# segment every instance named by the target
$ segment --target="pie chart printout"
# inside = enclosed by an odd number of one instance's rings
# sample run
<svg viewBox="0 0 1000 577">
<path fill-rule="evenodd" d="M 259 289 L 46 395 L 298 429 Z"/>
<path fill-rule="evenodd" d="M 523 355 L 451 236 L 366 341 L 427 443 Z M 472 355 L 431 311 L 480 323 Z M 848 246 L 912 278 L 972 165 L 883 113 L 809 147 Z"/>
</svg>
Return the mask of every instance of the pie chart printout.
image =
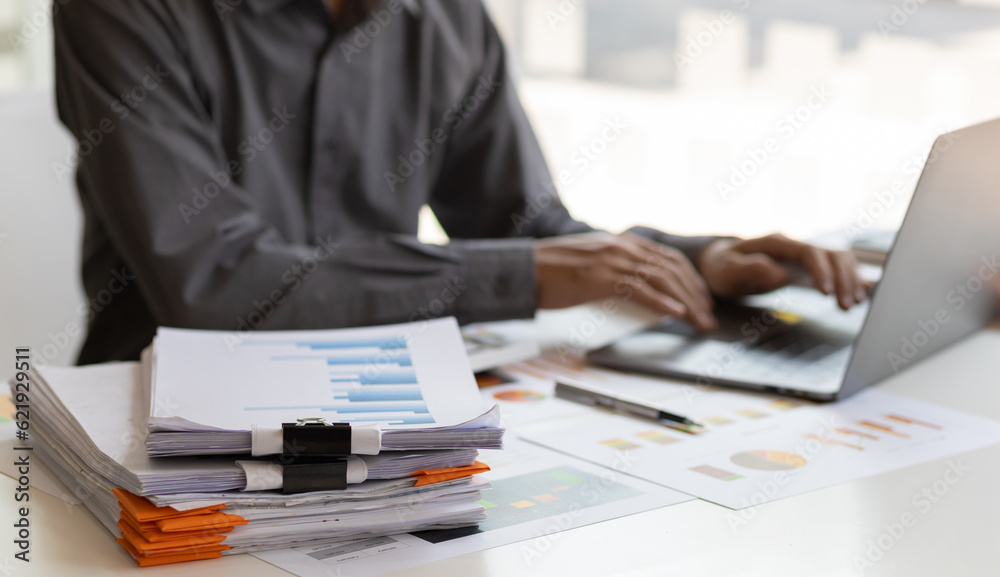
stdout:
<svg viewBox="0 0 1000 577">
<path fill-rule="evenodd" d="M 782 451 L 768 450 L 752 450 L 734 454 L 730 458 L 732 463 L 749 469 L 770 471 L 785 470 L 790 470 L 802 467 L 807 463 L 806 459 L 796 454 Z"/>
</svg>

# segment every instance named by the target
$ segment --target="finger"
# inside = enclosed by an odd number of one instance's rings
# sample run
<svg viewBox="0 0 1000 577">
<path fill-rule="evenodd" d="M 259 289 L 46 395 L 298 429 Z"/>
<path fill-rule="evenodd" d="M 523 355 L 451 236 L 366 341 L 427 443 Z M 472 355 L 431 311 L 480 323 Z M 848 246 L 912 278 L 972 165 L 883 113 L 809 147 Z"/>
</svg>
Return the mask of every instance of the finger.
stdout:
<svg viewBox="0 0 1000 577">
<path fill-rule="evenodd" d="M 759 253 L 747 255 L 731 252 L 722 257 L 723 261 L 717 262 L 715 266 L 721 270 L 717 274 L 715 292 L 721 296 L 729 298 L 771 291 L 786 285 L 789 279 L 787 269 L 766 255 Z"/>
<path fill-rule="evenodd" d="M 609 283 L 613 285 L 614 293 L 622 296 L 627 299 L 632 298 L 636 302 L 662 314 L 680 318 L 684 318 L 688 312 L 686 307 L 675 299 L 663 294 L 636 277 L 627 275 L 611 274 L 608 279 Z"/>
<path fill-rule="evenodd" d="M 691 301 L 689 302 L 683 298 L 681 300 L 688 306 L 707 313 L 713 308 L 714 303 L 706 286 L 697 272 L 690 266 L 685 266 L 686 260 L 682 262 L 667 262 L 653 268 L 654 273 L 665 282 L 665 287 L 678 291 L 678 297 L 682 294 Z M 650 265 L 644 265 L 640 270 L 648 269 Z M 672 294 L 668 289 L 668 294 Z"/>
<path fill-rule="evenodd" d="M 675 264 L 676 270 L 680 280 L 692 294 L 704 300 L 706 306 L 710 309 L 714 307 L 714 301 L 706 281 L 697 270 L 692 262 L 682 255 L 678 255 Z"/>
<path fill-rule="evenodd" d="M 689 289 L 689 283 L 683 282 L 684 271 L 679 264 L 662 259 L 647 258 L 644 263 L 635 263 L 621 259 L 613 258 L 605 261 L 620 272 L 637 277 L 661 292 L 679 301 L 695 314 L 707 313 L 710 309 L 708 295 L 700 294 L 697 288 L 693 291 Z"/>
<path fill-rule="evenodd" d="M 715 308 L 715 302 L 707 285 L 703 278 L 691 264 L 685 260 L 683 264 L 680 264 L 677 273 L 679 280 L 690 293 L 700 300 L 705 308 L 710 311 Z"/>
<path fill-rule="evenodd" d="M 708 285 L 690 261 L 680 251 L 636 236 L 636 245 L 644 250 L 646 263 L 654 263 L 662 268 L 674 270 L 678 281 L 685 287 L 686 291 L 700 301 L 703 307 L 710 309 L 715 306 Z"/>
<path fill-rule="evenodd" d="M 866 281 L 861 277 L 857 262 L 853 254 L 849 252 L 843 251 L 838 253 L 844 261 L 844 266 L 847 267 L 850 273 L 853 290 L 852 296 L 855 304 L 863 302 L 867 295 L 865 287 Z"/>
<path fill-rule="evenodd" d="M 789 281 L 789 275 L 786 268 L 767 255 L 758 253 L 749 255 L 733 255 L 734 274 L 738 284 L 738 294 L 756 294 L 770 292 L 787 285 Z"/>
<path fill-rule="evenodd" d="M 807 249 L 798 262 L 805 266 L 813 278 L 814 286 L 824 294 L 829 295 L 833 293 L 837 285 L 835 268 L 831 262 L 828 251 L 811 245 L 806 245 Z"/>
<path fill-rule="evenodd" d="M 678 273 L 672 268 L 666 268 L 646 264 L 638 265 L 631 261 L 616 257 L 605 257 L 601 262 L 606 266 L 627 278 L 633 278 L 643 283 L 647 287 L 663 296 L 668 298 L 684 307 L 684 313 L 676 315 L 683 317 L 699 330 L 705 331 L 712 330 L 717 327 L 717 323 L 706 300 L 698 297 L 688 291 L 683 282 L 678 278 Z"/>
<path fill-rule="evenodd" d="M 852 257 L 847 253 L 828 252 L 828 257 L 834 268 L 836 291 L 838 302 L 841 308 L 845 310 L 849 309 L 855 303 L 855 299 L 857 288 L 856 268 Z"/>
<path fill-rule="evenodd" d="M 874 287 L 874 283 L 866 280 L 862 277 L 855 258 L 854 260 L 853 258 L 852 267 L 855 273 L 856 285 L 856 302 L 860 303 L 865 301 L 871 293 Z"/>
<path fill-rule="evenodd" d="M 788 238 L 780 234 L 774 234 L 759 238 L 740 241 L 730 246 L 733 251 L 747 253 L 758 252 L 766 254 L 777 260 L 797 262 L 805 266 L 809 271 L 813 279 L 816 288 L 825 294 L 830 294 L 836 289 L 835 272 L 828 256 L 828 251 L 815 246 Z"/>
<path fill-rule="evenodd" d="M 673 268 L 651 269 L 651 273 L 646 282 L 659 291 L 676 299 L 687 308 L 687 314 L 685 318 L 695 327 L 703 331 L 712 330 L 717 327 L 717 322 L 711 312 L 711 308 L 708 301 L 699 295 L 692 293 L 681 279 L 683 273 Z M 640 270 L 640 274 L 646 271 Z"/>
</svg>

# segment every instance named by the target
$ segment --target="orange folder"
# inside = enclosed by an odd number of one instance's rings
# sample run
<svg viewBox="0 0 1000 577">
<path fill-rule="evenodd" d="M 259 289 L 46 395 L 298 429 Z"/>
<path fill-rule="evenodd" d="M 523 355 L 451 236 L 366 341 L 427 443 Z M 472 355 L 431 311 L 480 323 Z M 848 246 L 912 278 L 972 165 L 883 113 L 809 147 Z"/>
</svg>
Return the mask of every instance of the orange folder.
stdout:
<svg viewBox="0 0 1000 577">
<path fill-rule="evenodd" d="M 119 538 L 115 540 L 125 548 L 137 563 L 142 567 L 153 566 L 197 560 L 219 558 L 222 550 L 191 553 L 171 554 L 165 554 L 146 556 L 141 554 L 124 539 Z"/>
<path fill-rule="evenodd" d="M 195 536 L 196 537 L 209 535 L 210 536 L 218 536 L 220 541 L 232 529 L 214 530 L 208 531 L 198 530 L 183 532 L 164 533 L 154 526 L 153 528 L 145 528 L 137 527 L 135 523 L 123 515 L 118 522 L 127 524 L 145 539 L 151 542 L 163 542 Z"/>
<path fill-rule="evenodd" d="M 463 467 L 435 469 L 426 469 L 411 474 L 418 477 L 416 484 L 417 487 L 470 476 L 489 471 L 491 467 L 477 460 L 474 464 Z"/>
<path fill-rule="evenodd" d="M 160 530 L 156 523 L 139 523 L 123 510 L 120 516 L 120 521 L 128 524 L 146 539 L 152 542 L 163 541 L 180 538 L 191 535 L 216 534 L 223 534 L 232 531 L 234 526 L 210 529 L 207 533 L 203 530 L 197 530 L 167 533 Z"/>
<path fill-rule="evenodd" d="M 245 525 L 249 522 L 237 515 L 216 512 L 208 514 L 195 516 L 186 516 L 155 521 L 158 528 L 165 533 L 176 532 L 183 532 L 195 530 L 209 531 L 222 530 L 229 530 L 238 525 Z"/>
<path fill-rule="evenodd" d="M 119 521 L 118 526 L 121 531 L 122 538 L 129 542 L 140 554 L 149 554 L 169 552 L 173 553 L 204 550 L 214 550 L 224 540 L 225 536 L 207 534 L 191 536 L 159 542 L 152 542 L 147 540 L 127 523 Z"/>
<path fill-rule="evenodd" d="M 138 530 L 125 519 L 121 519 L 117 524 L 123 535 L 126 530 L 122 525 L 126 525 L 131 532 L 140 536 L 147 542 L 155 544 L 188 544 L 192 543 L 199 544 L 215 544 L 220 543 L 225 540 L 226 536 L 224 533 L 215 533 L 200 531 L 195 531 L 180 533 L 165 533 L 156 531 L 152 532 Z"/>
</svg>

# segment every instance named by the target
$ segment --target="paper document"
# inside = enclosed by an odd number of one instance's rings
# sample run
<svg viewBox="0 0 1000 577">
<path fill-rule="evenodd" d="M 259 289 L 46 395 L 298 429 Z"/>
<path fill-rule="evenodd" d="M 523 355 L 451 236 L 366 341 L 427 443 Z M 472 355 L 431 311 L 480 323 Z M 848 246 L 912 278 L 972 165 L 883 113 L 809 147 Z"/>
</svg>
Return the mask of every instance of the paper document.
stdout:
<svg viewBox="0 0 1000 577">
<path fill-rule="evenodd" d="M 550 422 L 527 427 L 519 436 L 532 442 L 606 466 L 626 457 L 634 463 L 631 474 L 731 508 L 738 509 L 953 455 L 1000 442 L 1000 423 L 878 390 L 867 390 L 834 404 L 814 404 L 796 400 L 732 392 L 701 392 L 691 389 L 695 394 L 678 396 L 658 402 L 662 408 L 687 416 L 705 425 L 703 434 L 691 435 L 648 421 L 594 410 L 592 418 L 567 420 L 565 426 Z"/>
</svg>

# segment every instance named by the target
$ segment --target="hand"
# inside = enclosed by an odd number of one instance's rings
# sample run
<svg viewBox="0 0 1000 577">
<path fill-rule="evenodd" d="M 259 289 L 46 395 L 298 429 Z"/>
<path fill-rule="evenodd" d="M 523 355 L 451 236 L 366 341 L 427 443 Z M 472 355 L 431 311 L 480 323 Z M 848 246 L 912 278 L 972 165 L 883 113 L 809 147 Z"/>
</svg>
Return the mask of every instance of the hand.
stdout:
<svg viewBox="0 0 1000 577">
<path fill-rule="evenodd" d="M 698 259 L 698 268 L 714 295 L 727 298 L 750 294 L 769 292 L 787 285 L 790 281 L 788 271 L 782 264 L 794 263 L 804 266 L 809 272 L 816 288 L 825 294 L 836 294 L 839 306 L 845 310 L 866 299 L 874 286 L 859 276 L 855 259 L 850 252 L 828 250 L 790 239 L 780 234 L 773 234 L 765 237 L 746 240 L 722 239 L 711 244 L 702 251 Z"/>
<path fill-rule="evenodd" d="M 617 236 L 604 233 L 589 233 L 538 240 L 534 246 L 537 300 L 539 309 L 570 307 L 597 299 L 616 296 L 630 298 L 663 314 L 683 318 L 700 330 L 707 331 L 718 327 L 711 310 L 714 305 L 707 286 L 690 261 L 677 250 L 627 233 Z"/>
</svg>

